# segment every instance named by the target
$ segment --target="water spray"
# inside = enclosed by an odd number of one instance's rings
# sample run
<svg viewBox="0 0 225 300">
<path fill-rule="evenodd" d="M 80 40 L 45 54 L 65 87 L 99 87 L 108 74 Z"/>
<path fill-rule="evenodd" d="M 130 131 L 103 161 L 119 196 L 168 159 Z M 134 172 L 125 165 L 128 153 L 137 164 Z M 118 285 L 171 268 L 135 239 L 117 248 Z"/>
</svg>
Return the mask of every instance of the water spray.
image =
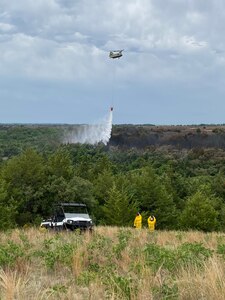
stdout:
<svg viewBox="0 0 225 300">
<path fill-rule="evenodd" d="M 90 124 L 80 125 L 75 125 L 70 132 L 65 133 L 64 143 L 69 144 L 67 143 L 72 143 L 89 144 L 94 145 L 99 143 L 103 143 L 105 146 L 109 142 L 111 135 L 112 129 L 113 111 L 113 107 L 110 107 L 110 110 L 108 114 L 101 120 L 95 124 L 89 125 Z"/>
</svg>

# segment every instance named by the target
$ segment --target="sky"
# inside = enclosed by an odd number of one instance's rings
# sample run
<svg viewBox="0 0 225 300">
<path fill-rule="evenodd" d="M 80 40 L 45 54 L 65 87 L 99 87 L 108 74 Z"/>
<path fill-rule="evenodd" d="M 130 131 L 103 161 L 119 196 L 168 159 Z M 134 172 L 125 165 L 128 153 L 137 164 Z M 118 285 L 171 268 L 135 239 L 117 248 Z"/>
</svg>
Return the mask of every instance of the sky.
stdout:
<svg viewBox="0 0 225 300">
<path fill-rule="evenodd" d="M 224 0 L 113 0 L 0 0 L 0 123 L 49 123 L 90 124 L 98 122 L 109 110 L 113 106 L 113 124 L 153 124 L 157 125 L 198 124 L 218 124 L 225 123 L 225 4 Z M 124 49 L 121 59 L 109 59 L 109 50 Z"/>
</svg>

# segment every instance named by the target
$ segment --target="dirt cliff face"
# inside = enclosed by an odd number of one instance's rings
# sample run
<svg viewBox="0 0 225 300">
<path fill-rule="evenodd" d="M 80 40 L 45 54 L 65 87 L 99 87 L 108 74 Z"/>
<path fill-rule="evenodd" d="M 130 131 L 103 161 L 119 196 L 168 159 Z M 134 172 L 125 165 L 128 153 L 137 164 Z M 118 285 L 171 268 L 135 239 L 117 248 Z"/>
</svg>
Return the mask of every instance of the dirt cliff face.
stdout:
<svg viewBox="0 0 225 300">
<path fill-rule="evenodd" d="M 144 148 L 152 146 L 158 147 L 165 146 L 170 146 L 181 149 L 204 148 L 220 148 L 225 149 L 225 125 L 214 125 L 174 126 L 164 126 L 142 125 L 115 125 L 113 128 L 112 135 L 110 141 L 109 146 L 124 148 Z"/>
</svg>

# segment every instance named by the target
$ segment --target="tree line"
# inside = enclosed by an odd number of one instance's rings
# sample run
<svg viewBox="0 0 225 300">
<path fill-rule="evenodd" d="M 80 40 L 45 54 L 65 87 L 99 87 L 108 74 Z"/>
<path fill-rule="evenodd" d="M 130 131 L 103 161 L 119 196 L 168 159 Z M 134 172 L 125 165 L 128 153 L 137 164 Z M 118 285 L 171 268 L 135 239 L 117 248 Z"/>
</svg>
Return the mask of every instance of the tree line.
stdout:
<svg viewBox="0 0 225 300">
<path fill-rule="evenodd" d="M 50 216 L 54 205 L 59 202 L 79 202 L 86 203 L 94 220 L 95 224 L 99 224 L 123 226 L 132 226 L 137 211 L 141 211 L 143 218 L 143 224 L 147 224 L 147 219 L 150 214 L 157 216 L 157 229 L 166 229 L 183 230 L 194 229 L 206 231 L 225 230 L 225 177 L 223 163 L 220 158 L 216 163 L 215 155 L 211 159 L 206 155 L 205 151 L 201 152 L 193 151 L 181 158 L 149 149 L 141 152 L 134 150 L 125 151 L 113 150 L 104 146 L 74 145 L 64 145 L 51 152 L 42 152 L 32 148 L 27 149 L 7 160 L 0 162 L 0 229 L 4 229 L 31 224 L 39 225 L 42 218 Z"/>
</svg>

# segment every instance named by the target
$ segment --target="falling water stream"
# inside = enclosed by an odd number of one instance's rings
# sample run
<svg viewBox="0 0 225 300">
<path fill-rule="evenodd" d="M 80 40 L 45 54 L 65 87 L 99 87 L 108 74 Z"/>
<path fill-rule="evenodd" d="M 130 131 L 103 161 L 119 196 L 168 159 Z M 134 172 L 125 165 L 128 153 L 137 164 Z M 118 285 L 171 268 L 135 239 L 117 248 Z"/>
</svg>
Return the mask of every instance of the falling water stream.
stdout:
<svg viewBox="0 0 225 300">
<path fill-rule="evenodd" d="M 74 126 L 74 128 L 65 134 L 64 143 L 73 143 L 90 144 L 94 145 L 102 142 L 102 143 L 106 145 L 108 143 L 111 136 L 112 126 L 113 111 L 111 109 L 110 112 L 101 120 L 95 124 L 79 125 Z"/>
</svg>

